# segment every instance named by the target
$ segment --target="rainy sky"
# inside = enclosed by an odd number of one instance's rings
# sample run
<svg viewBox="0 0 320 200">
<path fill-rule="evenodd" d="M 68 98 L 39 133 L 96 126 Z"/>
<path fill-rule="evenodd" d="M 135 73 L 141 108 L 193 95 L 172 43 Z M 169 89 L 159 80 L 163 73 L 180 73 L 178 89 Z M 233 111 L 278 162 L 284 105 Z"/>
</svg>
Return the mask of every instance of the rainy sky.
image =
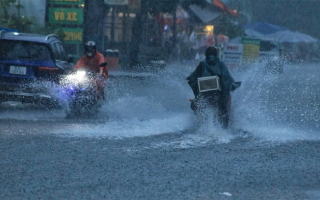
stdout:
<svg viewBox="0 0 320 200">
<path fill-rule="evenodd" d="M 232 9 L 236 9 L 241 13 L 243 13 L 250 17 L 252 22 L 262 21 L 286 27 L 293 31 L 297 31 L 308 34 L 316 38 L 320 39 L 320 29 L 319 25 L 320 13 L 320 1 L 318 0 L 257 0 L 225 0 L 224 2 L 228 4 Z"/>
</svg>

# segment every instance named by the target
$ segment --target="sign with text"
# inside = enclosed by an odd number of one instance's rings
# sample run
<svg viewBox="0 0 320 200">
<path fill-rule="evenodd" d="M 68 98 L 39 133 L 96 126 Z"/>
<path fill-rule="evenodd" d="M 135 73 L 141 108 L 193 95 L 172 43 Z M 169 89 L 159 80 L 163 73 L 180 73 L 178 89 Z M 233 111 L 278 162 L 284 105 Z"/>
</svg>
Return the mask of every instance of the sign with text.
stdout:
<svg viewBox="0 0 320 200">
<path fill-rule="evenodd" d="M 127 0 L 104 0 L 104 3 L 110 5 L 128 5 L 129 3 L 129 1 Z"/>
<path fill-rule="evenodd" d="M 243 61 L 245 62 L 249 62 L 249 63 L 258 61 L 259 60 L 260 44 L 260 40 L 258 39 L 242 38 L 241 43 L 242 41 L 243 47 Z"/>
<path fill-rule="evenodd" d="M 55 24 L 82 24 L 83 22 L 83 9 L 81 8 L 49 8 L 49 22 Z"/>
<path fill-rule="evenodd" d="M 83 29 L 79 28 L 61 28 L 63 31 L 65 35 L 63 39 L 65 43 L 82 43 L 83 35 Z"/>
<path fill-rule="evenodd" d="M 241 67 L 242 62 L 243 50 L 243 44 L 235 44 L 229 43 L 225 45 L 223 51 L 223 60 L 228 68 L 234 68 Z"/>
<path fill-rule="evenodd" d="M 49 3 L 52 4 L 68 5 L 80 5 L 84 4 L 84 0 L 49 0 Z"/>
</svg>

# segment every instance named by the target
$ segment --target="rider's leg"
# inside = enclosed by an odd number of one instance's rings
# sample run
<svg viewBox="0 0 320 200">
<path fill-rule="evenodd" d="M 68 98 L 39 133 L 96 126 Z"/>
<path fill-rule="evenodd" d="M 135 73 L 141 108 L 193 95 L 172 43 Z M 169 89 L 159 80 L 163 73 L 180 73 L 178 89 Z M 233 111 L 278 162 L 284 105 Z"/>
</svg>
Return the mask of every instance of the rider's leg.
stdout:
<svg viewBox="0 0 320 200">
<path fill-rule="evenodd" d="M 230 113 L 231 103 L 231 98 L 230 94 L 226 97 L 221 99 L 219 107 L 219 118 L 222 128 L 227 128 L 229 124 Z"/>
</svg>

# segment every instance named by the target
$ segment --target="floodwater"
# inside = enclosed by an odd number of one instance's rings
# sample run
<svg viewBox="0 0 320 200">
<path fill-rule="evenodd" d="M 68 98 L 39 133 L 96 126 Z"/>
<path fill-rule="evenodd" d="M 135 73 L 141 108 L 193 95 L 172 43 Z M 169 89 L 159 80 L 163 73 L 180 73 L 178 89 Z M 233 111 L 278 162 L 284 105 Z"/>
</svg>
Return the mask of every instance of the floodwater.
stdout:
<svg viewBox="0 0 320 200">
<path fill-rule="evenodd" d="M 269 74 L 265 72 L 262 64 L 251 66 L 244 70 L 231 70 L 231 73 L 237 81 L 242 81 L 242 86 L 232 93 L 232 126 L 227 130 L 222 130 L 210 122 L 197 126 L 196 119 L 190 107 L 189 99 L 193 98 L 193 94 L 185 79 L 195 68 L 194 64 L 181 65 L 170 65 L 164 71 L 157 73 L 138 73 L 119 71 L 111 71 L 107 87 L 107 101 L 100 110 L 98 116 L 92 119 L 83 118 L 79 120 L 65 119 L 65 112 L 61 110 L 49 110 L 33 105 L 22 105 L 16 102 L 8 102 L 1 105 L 0 119 L 7 119 L 45 122 L 49 121 L 55 124 L 63 124 L 48 132 L 58 135 L 82 137 L 111 138 L 143 137 L 163 134 L 188 132 L 195 143 L 213 140 L 227 142 L 235 136 L 235 132 L 244 132 L 249 133 L 256 137 L 268 140 L 282 141 L 302 139 L 319 139 L 319 124 L 320 116 L 319 111 L 320 87 L 318 63 L 298 64 L 286 65 L 283 74 Z"/>
<path fill-rule="evenodd" d="M 319 103 L 319 63 L 285 65 L 283 74 L 270 74 L 265 72 L 263 65 L 255 65 L 243 70 L 232 70 L 231 73 L 237 81 L 242 81 L 242 86 L 232 93 L 232 125 L 226 130 L 222 130 L 213 123 L 213 118 L 202 124 L 198 124 L 188 100 L 194 96 L 185 79 L 196 67 L 190 64 L 180 65 L 171 65 L 158 74 L 111 71 L 107 87 L 107 101 L 95 118 L 67 119 L 63 109 L 47 109 L 34 105 L 22 105 L 16 102 L 7 102 L 0 105 L 0 199 L 195 199 L 306 199 L 313 200 L 320 199 L 320 157 Z"/>
</svg>

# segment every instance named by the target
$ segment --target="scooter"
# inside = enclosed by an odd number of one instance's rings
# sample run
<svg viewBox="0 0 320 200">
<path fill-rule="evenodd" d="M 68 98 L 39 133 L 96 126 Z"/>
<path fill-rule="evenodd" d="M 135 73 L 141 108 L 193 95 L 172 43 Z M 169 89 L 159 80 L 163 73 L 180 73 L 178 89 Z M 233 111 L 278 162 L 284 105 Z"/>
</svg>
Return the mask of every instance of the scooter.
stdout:
<svg viewBox="0 0 320 200">
<path fill-rule="evenodd" d="M 104 92 L 100 92 L 98 89 L 98 84 L 104 84 L 104 77 L 102 76 L 102 72 L 98 73 L 87 71 L 82 69 L 74 72 L 66 76 L 61 82 L 61 84 L 67 97 L 68 108 L 67 111 L 67 116 L 68 118 L 84 116 L 90 116 L 98 113 L 99 109 L 102 105 L 104 101 L 105 97 L 104 96 Z M 102 63 L 99 67 L 104 67 L 107 63 Z"/>
<path fill-rule="evenodd" d="M 221 92 L 220 82 L 218 76 L 212 76 L 199 78 L 198 79 L 199 95 L 194 99 L 188 99 L 191 103 L 191 108 L 197 116 L 200 124 L 209 118 L 208 114 L 216 117 L 219 124 L 223 128 L 227 128 L 231 120 L 231 96 L 230 94 L 222 99 Z M 241 82 L 233 82 L 230 91 L 233 91 L 241 86 Z"/>
</svg>

